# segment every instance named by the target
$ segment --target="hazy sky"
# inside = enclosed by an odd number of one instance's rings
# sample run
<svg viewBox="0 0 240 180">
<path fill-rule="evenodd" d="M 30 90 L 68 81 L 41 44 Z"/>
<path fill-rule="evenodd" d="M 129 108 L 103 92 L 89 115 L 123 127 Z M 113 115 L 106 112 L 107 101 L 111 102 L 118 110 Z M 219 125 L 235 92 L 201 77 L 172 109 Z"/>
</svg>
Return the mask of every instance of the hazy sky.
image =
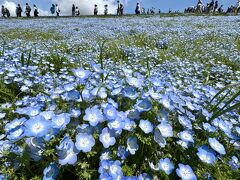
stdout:
<svg viewBox="0 0 240 180">
<path fill-rule="evenodd" d="M 73 3 L 77 4 L 82 12 L 82 14 L 92 14 L 94 4 L 98 4 L 99 6 L 99 12 L 103 12 L 103 7 L 105 4 L 109 4 L 109 11 L 113 13 L 115 13 L 116 9 L 116 1 L 118 0 L 27 0 L 29 1 L 23 0 L 0 0 L 0 4 L 4 4 L 10 9 L 13 14 L 15 14 L 14 10 L 15 8 L 16 3 L 20 3 L 23 5 L 27 2 L 31 4 L 36 4 L 40 10 L 40 14 L 45 15 L 50 12 L 49 11 L 50 7 L 52 3 L 56 3 L 60 4 L 60 8 L 62 13 L 65 14 L 70 14 L 71 12 L 71 7 Z M 135 6 L 137 2 L 140 2 L 141 6 L 146 8 L 144 9 L 147 9 L 153 7 L 157 9 L 161 9 L 161 11 L 165 12 L 169 10 L 169 8 L 174 11 L 177 10 L 183 11 L 184 8 L 197 4 L 197 0 L 121 0 L 125 7 L 125 12 L 128 13 L 134 13 Z M 225 9 L 229 6 L 231 5 L 235 5 L 237 1 L 238 0 L 219 0 L 219 4 L 223 4 Z M 205 4 L 211 0 L 202 0 Z"/>
</svg>

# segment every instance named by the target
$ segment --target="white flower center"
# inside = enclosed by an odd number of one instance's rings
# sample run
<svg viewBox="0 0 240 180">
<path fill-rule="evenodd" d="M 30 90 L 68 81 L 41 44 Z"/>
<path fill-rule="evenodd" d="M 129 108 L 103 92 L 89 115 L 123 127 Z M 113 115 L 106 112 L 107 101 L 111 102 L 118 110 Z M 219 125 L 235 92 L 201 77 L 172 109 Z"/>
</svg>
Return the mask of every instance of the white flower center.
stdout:
<svg viewBox="0 0 240 180">
<path fill-rule="evenodd" d="M 33 125 L 33 129 L 36 133 L 41 132 L 44 126 L 40 123 L 37 123 Z"/>
</svg>

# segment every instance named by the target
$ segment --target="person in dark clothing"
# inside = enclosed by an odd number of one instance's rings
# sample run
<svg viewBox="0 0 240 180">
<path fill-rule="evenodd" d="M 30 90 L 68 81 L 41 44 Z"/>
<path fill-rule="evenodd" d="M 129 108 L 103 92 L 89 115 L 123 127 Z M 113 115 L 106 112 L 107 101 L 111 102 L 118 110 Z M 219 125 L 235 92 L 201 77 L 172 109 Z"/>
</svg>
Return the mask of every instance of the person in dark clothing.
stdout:
<svg viewBox="0 0 240 180">
<path fill-rule="evenodd" d="M 5 8 L 2 4 L 1 10 L 2 16 L 5 17 Z"/>
<path fill-rule="evenodd" d="M 17 17 L 21 17 L 22 15 L 21 16 L 22 12 L 22 9 L 19 3 L 18 6 L 16 8 L 16 15 Z"/>
<path fill-rule="evenodd" d="M 105 16 L 108 15 L 108 5 L 105 5 L 104 8 L 104 14 Z"/>
<path fill-rule="evenodd" d="M 25 12 L 27 17 L 30 17 L 31 9 L 31 8 L 28 3 L 26 3 L 26 7 Z"/>
<path fill-rule="evenodd" d="M 38 9 L 35 4 L 33 5 L 34 11 L 34 17 L 38 17 L 39 11 L 38 13 Z"/>
<path fill-rule="evenodd" d="M 10 17 L 10 11 L 6 8 L 5 7 L 4 11 L 8 18 Z"/>
<path fill-rule="evenodd" d="M 75 12 L 76 14 L 75 10 L 76 10 L 74 3 L 72 6 L 72 16 L 75 16 Z"/>
<path fill-rule="evenodd" d="M 50 9 L 52 15 L 56 14 L 55 13 L 55 5 L 53 3 L 52 6 Z"/>
<path fill-rule="evenodd" d="M 141 11 L 140 6 L 140 4 L 138 2 L 136 6 L 135 13 L 137 15 L 139 15 Z"/>
<path fill-rule="evenodd" d="M 94 15 L 97 16 L 98 14 L 98 7 L 95 3 L 94 8 Z"/>
<path fill-rule="evenodd" d="M 124 7 L 123 4 L 120 4 L 120 15 L 123 15 L 124 11 Z"/>
<path fill-rule="evenodd" d="M 214 12 L 216 12 L 218 8 L 218 1 L 216 1 L 214 7 Z"/>
</svg>

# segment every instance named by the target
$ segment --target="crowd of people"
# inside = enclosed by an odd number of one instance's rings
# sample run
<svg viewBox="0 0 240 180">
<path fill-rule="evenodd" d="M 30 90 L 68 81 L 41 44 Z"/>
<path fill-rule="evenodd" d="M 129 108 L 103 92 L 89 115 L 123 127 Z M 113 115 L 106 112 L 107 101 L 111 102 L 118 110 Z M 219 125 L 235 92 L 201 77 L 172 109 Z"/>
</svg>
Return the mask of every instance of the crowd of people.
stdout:
<svg viewBox="0 0 240 180">
<path fill-rule="evenodd" d="M 203 0 L 198 0 L 197 4 L 198 5 L 189 7 L 184 10 L 185 13 L 201 13 L 199 14 L 205 13 L 209 14 L 220 13 L 224 13 L 223 5 L 219 6 L 219 2 L 214 0 L 212 0 L 208 3 L 205 6 L 202 1 Z M 226 12 L 227 13 L 238 13 L 240 9 L 240 0 L 238 0 L 236 5 L 235 6 L 233 5 L 228 8 Z"/>
<path fill-rule="evenodd" d="M 202 1 L 203 0 L 198 0 L 197 4 L 198 5 L 189 7 L 184 10 L 185 13 L 211 13 L 213 14 L 217 12 L 219 13 L 223 13 L 224 12 L 223 5 L 219 6 L 218 1 L 212 0 L 208 3 L 205 6 Z M 146 13 L 146 9 L 141 7 L 139 1 L 136 5 L 135 12 L 136 15 L 145 14 L 155 14 L 155 8 L 148 9 Z M 233 6 L 231 6 L 227 9 L 226 13 L 238 13 L 240 9 L 240 0 L 237 0 L 237 5 Z M 52 15 L 60 16 L 60 12 L 61 12 L 59 7 L 58 4 L 52 4 L 50 11 Z M 119 15 L 123 15 L 124 13 L 124 5 L 118 1 L 117 2 L 117 7 L 116 14 Z M 3 17 L 10 17 L 11 15 L 9 9 L 3 5 L 2 4 L 1 12 Z M 80 11 L 79 7 L 75 6 L 73 3 L 72 8 L 72 16 L 80 16 Z M 25 8 L 25 13 L 26 17 L 30 17 L 31 15 L 31 11 L 32 11 L 31 7 L 27 2 Z M 22 17 L 22 12 L 23 12 L 22 8 L 20 4 L 18 4 L 16 8 L 16 17 Z M 39 11 L 36 5 L 34 3 L 33 8 L 33 14 L 34 18 L 39 16 Z M 93 13 L 96 17 L 99 14 L 98 5 L 96 4 L 94 6 Z M 108 7 L 107 3 L 105 6 L 104 4 L 104 12 L 100 12 L 105 15 L 109 15 Z M 161 10 L 159 9 L 158 13 L 160 14 Z M 169 14 L 173 11 L 169 10 Z"/>
<path fill-rule="evenodd" d="M 10 12 L 8 8 L 4 7 L 4 5 L 2 5 L 1 10 L 2 16 L 5 17 L 9 17 L 11 16 Z M 25 13 L 26 17 L 30 17 L 31 16 L 31 12 L 32 10 L 29 4 L 27 2 L 25 8 Z M 16 17 L 22 17 L 22 11 L 23 11 L 21 6 L 19 3 L 16 8 Z M 39 14 L 39 12 L 37 7 L 34 3 L 33 8 L 33 13 L 34 17 L 37 17 Z"/>
</svg>

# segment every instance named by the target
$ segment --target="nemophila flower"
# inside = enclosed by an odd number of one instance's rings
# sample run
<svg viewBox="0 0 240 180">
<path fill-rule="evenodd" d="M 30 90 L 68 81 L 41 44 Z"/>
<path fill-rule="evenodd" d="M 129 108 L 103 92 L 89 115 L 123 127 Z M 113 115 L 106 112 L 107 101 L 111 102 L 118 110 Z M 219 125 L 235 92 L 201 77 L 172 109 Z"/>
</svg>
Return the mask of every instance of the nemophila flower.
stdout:
<svg viewBox="0 0 240 180">
<path fill-rule="evenodd" d="M 232 156 L 231 160 L 229 161 L 229 165 L 230 165 L 232 170 L 235 171 L 236 171 L 240 168 L 240 164 L 239 160 L 236 156 Z"/>
<path fill-rule="evenodd" d="M 80 116 L 81 115 L 81 111 L 80 110 L 72 109 L 71 110 L 70 115 L 71 117 L 76 118 Z"/>
<path fill-rule="evenodd" d="M 120 161 L 113 161 L 115 162 L 111 162 L 109 168 L 109 174 L 113 179 L 118 178 L 123 176 L 123 174 Z"/>
<path fill-rule="evenodd" d="M 129 154 L 125 147 L 124 146 L 120 146 L 118 147 L 117 156 L 123 160 L 126 159 L 126 158 Z"/>
<path fill-rule="evenodd" d="M 0 113 L 0 119 L 3 119 L 6 115 L 6 113 Z"/>
<path fill-rule="evenodd" d="M 152 132 L 153 130 L 153 126 L 151 122 L 147 120 L 140 120 L 140 122 L 139 126 L 144 132 L 144 133 L 148 134 Z"/>
<path fill-rule="evenodd" d="M 99 139 L 102 144 L 103 144 L 104 148 L 109 148 L 109 147 L 114 145 L 116 142 L 116 140 L 112 133 L 110 132 L 108 128 L 104 128 L 102 131 L 102 133 L 100 135 Z"/>
<path fill-rule="evenodd" d="M 75 145 L 78 150 L 81 151 L 82 151 L 86 153 L 86 152 L 90 152 L 92 148 L 95 144 L 95 140 L 92 135 L 91 135 L 84 133 L 79 133 L 76 137 L 76 141 Z"/>
<path fill-rule="evenodd" d="M 73 165 L 77 162 L 77 157 L 78 151 L 75 146 L 73 141 L 67 136 L 65 136 L 61 141 L 59 146 L 56 146 L 56 147 L 58 154 L 58 158 L 59 164 L 64 165 L 68 164 Z"/>
<path fill-rule="evenodd" d="M 3 180 L 9 180 L 10 179 L 8 175 L 6 174 L 0 174 L 0 179 Z"/>
<path fill-rule="evenodd" d="M 206 130 L 208 132 L 215 132 L 216 130 L 217 129 L 213 126 L 212 126 L 208 123 L 203 123 L 203 127 L 205 131 Z"/>
<path fill-rule="evenodd" d="M 101 69 L 101 65 L 99 64 L 97 64 L 93 62 L 91 62 L 91 66 L 94 71 L 101 74 L 101 73 L 105 72 Z"/>
<path fill-rule="evenodd" d="M 174 108 L 173 103 L 173 101 L 166 95 L 164 95 L 161 101 L 161 102 L 165 108 L 172 110 Z"/>
<path fill-rule="evenodd" d="M 108 98 L 107 97 L 107 95 L 106 88 L 102 87 L 98 88 L 100 87 L 97 87 L 95 88 L 91 91 L 92 95 L 100 97 L 102 99 Z"/>
<path fill-rule="evenodd" d="M 93 95 L 91 94 L 90 90 L 85 88 L 82 92 L 82 97 L 84 101 L 91 101 L 93 99 Z"/>
<path fill-rule="evenodd" d="M 57 177 L 60 171 L 56 164 L 52 162 L 51 162 L 49 166 L 44 169 L 43 173 L 44 177 L 43 175 L 43 180 L 55 180 Z"/>
<path fill-rule="evenodd" d="M 166 140 L 165 139 L 162 135 L 159 129 L 160 128 L 155 128 L 154 135 L 154 141 L 157 142 L 160 147 L 164 148 L 166 144 Z"/>
<path fill-rule="evenodd" d="M 192 128 L 192 122 L 188 119 L 186 118 L 188 117 L 182 116 L 178 116 L 178 120 L 181 125 L 191 130 Z"/>
<path fill-rule="evenodd" d="M 79 103 L 80 99 L 80 93 L 78 91 L 74 90 L 70 91 L 60 97 L 63 97 L 61 98 L 67 101 L 78 101 Z"/>
<path fill-rule="evenodd" d="M 138 100 L 134 107 L 140 112 L 143 112 L 150 111 L 152 107 L 151 102 L 147 99 L 143 99 L 145 100 Z"/>
<path fill-rule="evenodd" d="M 25 129 L 26 127 L 25 134 L 26 136 L 41 137 L 45 136 L 49 130 L 51 128 L 52 124 L 50 121 L 46 120 L 45 119 L 43 116 L 36 116 L 34 117 L 33 117 L 26 121 L 24 123 Z"/>
<path fill-rule="evenodd" d="M 220 154 L 225 155 L 226 153 L 224 146 L 215 138 L 208 138 L 208 141 L 210 145 L 212 148 L 213 149 L 219 153 Z"/>
<path fill-rule="evenodd" d="M 127 150 L 128 152 L 129 150 L 130 154 L 134 155 L 138 149 L 139 147 L 137 143 L 137 138 L 135 137 L 129 137 L 127 140 Z"/>
<path fill-rule="evenodd" d="M 24 138 L 24 130 L 25 130 L 23 126 L 18 126 L 18 127 L 13 129 L 8 132 L 7 138 L 10 140 L 18 140 L 22 138 L 23 136 Z"/>
<path fill-rule="evenodd" d="M 162 170 L 168 175 L 172 173 L 174 169 L 174 165 L 170 160 L 169 158 L 164 158 L 166 159 L 160 159 L 159 162 L 159 168 Z"/>
<path fill-rule="evenodd" d="M 29 107 L 26 109 L 26 113 L 24 113 L 30 116 L 35 116 L 39 114 L 40 113 L 40 109 L 42 109 L 38 106 L 34 107 Z"/>
<path fill-rule="evenodd" d="M 101 110 L 97 109 L 99 108 L 95 106 L 91 108 L 87 108 L 85 111 L 85 114 L 83 118 L 84 120 L 89 122 L 91 126 L 95 126 L 100 122 L 102 122 L 104 118 L 102 114 Z"/>
<path fill-rule="evenodd" d="M 179 138 L 180 138 L 184 141 L 194 143 L 194 139 L 192 135 L 189 131 L 183 131 L 179 133 L 178 134 Z"/>
<path fill-rule="evenodd" d="M 172 137 L 173 135 L 173 129 L 171 124 L 167 122 L 163 121 L 162 123 L 157 126 L 157 127 L 161 133 L 162 136 L 166 138 L 168 137 Z"/>
<path fill-rule="evenodd" d="M 198 148 L 198 152 L 197 154 L 198 156 L 201 160 L 202 161 L 208 164 L 213 164 L 217 159 L 216 155 L 215 157 L 215 152 L 207 147 L 205 144 L 204 146 L 202 146 Z"/>
<path fill-rule="evenodd" d="M 91 71 L 85 70 L 82 68 L 78 68 L 80 69 L 74 69 L 72 70 L 74 74 L 77 78 L 79 78 L 80 81 L 83 82 L 87 79 L 88 79 L 91 73 L 89 72 Z"/>
<path fill-rule="evenodd" d="M 34 160 L 34 161 L 38 161 L 42 158 L 42 154 L 45 146 L 44 141 L 42 138 L 30 137 L 32 138 L 27 138 L 25 141 L 28 146 L 27 145 L 26 152 L 29 154 L 30 158 Z"/>
<path fill-rule="evenodd" d="M 101 161 L 108 160 L 112 159 L 112 152 L 109 150 L 105 150 L 101 153 L 100 160 Z"/>
<path fill-rule="evenodd" d="M 124 127 L 124 120 L 122 120 L 122 118 L 118 116 L 116 119 L 109 122 L 108 125 L 109 128 L 117 131 L 121 131 Z"/>
<path fill-rule="evenodd" d="M 69 124 L 70 120 L 70 114 L 64 113 L 61 114 L 53 116 L 52 121 L 52 127 L 58 129 L 63 129 Z"/>
<path fill-rule="evenodd" d="M 132 120 L 136 120 L 140 118 L 140 114 L 139 111 L 138 111 L 134 109 L 132 110 L 126 111 L 127 117 Z"/>
<path fill-rule="evenodd" d="M 66 84 L 64 86 L 64 90 L 69 91 L 67 92 L 74 90 L 75 86 L 75 84 L 71 83 Z"/>
<path fill-rule="evenodd" d="M 178 144 L 181 146 L 182 146 L 182 148 L 186 149 L 190 146 L 189 142 L 181 140 L 178 140 L 177 143 Z"/>
<path fill-rule="evenodd" d="M 112 120 L 116 119 L 118 111 L 117 111 L 115 107 L 111 105 L 107 105 L 104 109 L 104 114 L 108 120 Z"/>
<path fill-rule="evenodd" d="M 179 168 L 176 169 L 176 172 L 179 177 L 183 180 L 197 180 L 197 178 L 192 169 L 189 165 L 184 165 L 180 163 L 179 165 L 178 163 Z"/>
<path fill-rule="evenodd" d="M 140 174 L 137 179 L 140 180 L 152 180 L 153 179 L 149 174 L 145 173 L 141 174 Z"/>
<path fill-rule="evenodd" d="M 42 113 L 41 111 L 39 115 L 43 116 L 46 120 L 48 120 L 52 119 L 53 115 L 54 117 L 54 112 L 52 111 L 43 111 Z"/>
<path fill-rule="evenodd" d="M 128 83 L 130 86 L 134 86 L 134 87 L 138 88 L 142 87 L 143 81 L 143 79 L 139 78 L 130 77 L 126 77 L 128 78 L 126 79 Z"/>
<path fill-rule="evenodd" d="M 133 100 L 137 98 L 139 94 L 138 93 L 136 89 L 137 88 L 131 87 L 125 87 L 123 90 L 123 96 L 129 98 Z"/>
<path fill-rule="evenodd" d="M 4 129 L 7 133 L 8 132 L 18 127 L 23 125 L 23 123 L 28 119 L 24 118 L 19 118 L 21 119 L 15 119 L 12 121 L 6 124 Z"/>
<path fill-rule="evenodd" d="M 124 125 L 123 129 L 129 131 L 133 131 L 136 126 L 136 123 L 135 122 L 130 120 L 131 119 L 126 118 L 124 121 Z"/>
</svg>

